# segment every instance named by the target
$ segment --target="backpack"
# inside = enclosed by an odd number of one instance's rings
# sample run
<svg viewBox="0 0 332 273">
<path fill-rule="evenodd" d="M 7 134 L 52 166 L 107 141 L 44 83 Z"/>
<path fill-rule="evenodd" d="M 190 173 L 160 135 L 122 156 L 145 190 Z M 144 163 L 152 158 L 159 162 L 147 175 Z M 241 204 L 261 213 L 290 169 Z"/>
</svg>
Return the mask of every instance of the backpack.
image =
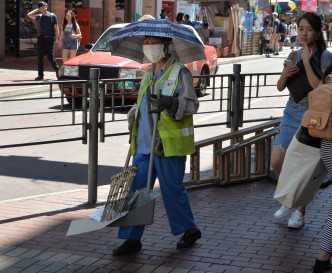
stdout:
<svg viewBox="0 0 332 273">
<path fill-rule="evenodd" d="M 309 134 L 313 137 L 327 139 L 332 139 L 332 84 L 322 84 L 308 94 L 309 105 L 309 109 L 304 114 L 302 118 L 301 125 L 304 127 L 308 128 Z"/>
<path fill-rule="evenodd" d="M 278 32 L 284 34 L 285 33 L 285 29 L 284 24 L 280 22 L 279 25 L 279 27 Z"/>
</svg>

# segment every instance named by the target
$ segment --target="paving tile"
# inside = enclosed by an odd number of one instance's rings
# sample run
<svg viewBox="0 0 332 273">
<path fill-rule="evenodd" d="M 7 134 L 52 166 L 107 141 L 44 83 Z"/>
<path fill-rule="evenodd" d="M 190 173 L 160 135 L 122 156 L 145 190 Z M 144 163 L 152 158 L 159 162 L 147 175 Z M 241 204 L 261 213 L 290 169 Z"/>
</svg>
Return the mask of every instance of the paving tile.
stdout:
<svg viewBox="0 0 332 273">
<path fill-rule="evenodd" d="M 65 260 L 66 259 L 71 256 L 71 254 L 59 253 L 57 254 L 56 254 L 48 259 L 48 261 L 56 262 Z"/>
<path fill-rule="evenodd" d="M 39 250 L 29 250 L 25 252 L 20 255 L 19 256 L 23 258 L 32 258 L 40 254 L 42 252 Z"/>
<path fill-rule="evenodd" d="M 132 272 L 137 272 L 138 269 L 142 267 L 142 264 L 136 263 L 128 263 L 128 264 L 121 268 L 121 270 Z"/>
<path fill-rule="evenodd" d="M 161 198 L 156 200 L 155 217 L 154 223 L 146 228 L 142 239 L 143 249 L 137 254 L 126 257 L 114 257 L 111 250 L 116 240 L 117 229 L 111 228 L 74 236 L 64 237 L 71 220 L 85 217 L 95 209 L 70 210 L 73 205 L 86 202 L 86 191 L 43 197 L 23 203 L 11 202 L 10 207 L 18 206 L 19 212 L 11 211 L 11 217 L 20 217 L 44 212 L 48 214 L 21 221 L 19 226 L 14 229 L 12 224 L 3 224 L 6 235 L 0 237 L 0 272 L 18 272 L 35 268 L 36 272 L 97 272 L 110 272 L 121 273 L 136 272 L 140 273 L 163 272 L 183 272 L 204 273 L 211 272 L 224 273 L 228 272 L 241 273 L 298 273 L 309 272 L 319 251 L 325 219 L 328 213 L 331 200 L 332 186 L 319 193 L 310 205 L 306 217 L 306 224 L 301 230 L 292 231 L 287 228 L 287 222 L 278 222 L 272 219 L 273 212 L 278 209 L 278 203 L 271 198 L 276 186 L 267 180 L 226 187 L 207 187 L 188 191 L 195 218 L 202 232 L 203 236 L 192 249 L 180 251 L 175 248 L 177 242 L 180 237 L 171 234 L 164 207 Z M 28 235 L 25 239 L 25 233 L 15 236 L 16 230 L 22 232 L 19 227 L 26 227 Z M 33 235 L 29 223 L 39 228 L 40 234 Z M 109 190 L 101 189 L 98 195 L 107 196 Z M 0 219 L 6 217 L 0 210 Z M 52 214 L 57 209 L 65 211 Z"/>
<path fill-rule="evenodd" d="M 137 270 L 136 273 L 150 273 L 154 271 L 157 267 L 158 266 L 154 265 L 145 264 Z"/>
<path fill-rule="evenodd" d="M 76 264 L 84 266 L 89 266 L 95 263 L 100 259 L 98 258 L 90 257 L 86 257 L 80 260 L 75 263 Z"/>
<path fill-rule="evenodd" d="M 46 260 L 55 255 L 57 254 L 53 252 L 44 251 L 46 252 L 43 252 L 39 255 L 35 257 L 35 259 L 42 260 Z"/>
<path fill-rule="evenodd" d="M 15 267 L 24 268 L 26 268 L 36 263 L 37 261 L 36 259 L 32 258 L 26 258 L 24 259 L 23 259 L 17 263 L 15 263 Z"/>
<path fill-rule="evenodd" d="M 6 269 L 2 271 L 0 272 L 2 273 L 15 273 L 22 272 L 22 268 L 20 268 L 10 267 Z"/>
<path fill-rule="evenodd" d="M 55 262 L 45 268 L 44 271 L 51 272 L 57 272 L 67 266 L 67 264 L 62 262 Z"/>
<path fill-rule="evenodd" d="M 171 273 L 186 273 L 190 272 L 190 269 L 186 269 L 176 268 L 172 270 Z"/>
<path fill-rule="evenodd" d="M 22 271 L 20 272 L 25 273 L 36 273 L 42 271 L 47 267 L 43 265 L 34 264 L 30 266 Z"/>
<path fill-rule="evenodd" d="M 162 266 L 157 267 L 154 271 L 151 272 L 156 273 L 168 273 L 173 272 L 171 271 L 175 269 L 171 267 Z"/>
<path fill-rule="evenodd" d="M 14 248 L 14 249 L 5 253 L 7 256 L 11 256 L 15 257 L 19 256 L 24 253 L 28 251 L 29 251 L 29 249 L 23 248 Z"/>
<path fill-rule="evenodd" d="M 16 248 L 17 247 L 9 246 L 5 246 L 0 244 L 0 254 L 5 254 L 10 251 Z"/>
<path fill-rule="evenodd" d="M 9 258 L 1 262 L 0 263 L 0 271 L 1 273 L 3 269 L 4 270 L 20 262 L 21 260 L 22 262 L 22 258 L 16 257 L 9 257 Z"/>
<path fill-rule="evenodd" d="M 75 263 L 76 263 L 80 260 L 84 258 L 84 256 L 74 255 L 73 255 L 69 256 L 70 257 L 64 259 L 63 261 L 62 259 L 62 262 L 70 264 Z"/>
</svg>

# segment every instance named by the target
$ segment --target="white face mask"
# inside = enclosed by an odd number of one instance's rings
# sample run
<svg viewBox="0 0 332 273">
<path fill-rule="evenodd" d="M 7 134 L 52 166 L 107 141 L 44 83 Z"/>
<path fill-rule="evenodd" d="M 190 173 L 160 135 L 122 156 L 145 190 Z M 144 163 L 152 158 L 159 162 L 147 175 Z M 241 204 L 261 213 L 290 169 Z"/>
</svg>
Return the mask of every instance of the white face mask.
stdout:
<svg viewBox="0 0 332 273">
<path fill-rule="evenodd" d="M 156 63 L 163 59 L 165 57 L 164 48 L 164 44 L 159 44 L 155 45 L 143 45 L 143 52 L 146 57 L 153 63 Z"/>
</svg>

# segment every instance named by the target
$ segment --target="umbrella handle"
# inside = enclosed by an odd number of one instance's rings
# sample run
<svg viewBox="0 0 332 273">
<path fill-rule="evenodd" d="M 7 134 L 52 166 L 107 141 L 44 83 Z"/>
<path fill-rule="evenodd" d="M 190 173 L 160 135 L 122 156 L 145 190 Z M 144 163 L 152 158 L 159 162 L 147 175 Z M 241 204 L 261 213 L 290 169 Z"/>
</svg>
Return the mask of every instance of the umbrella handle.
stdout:
<svg viewBox="0 0 332 273">
<path fill-rule="evenodd" d="M 151 190 L 151 186 L 152 174 L 153 166 L 154 150 L 156 141 L 157 129 L 157 125 L 158 121 L 160 118 L 160 113 L 154 113 L 154 118 L 155 116 L 154 122 L 152 135 L 150 149 L 150 154 L 149 167 L 148 174 L 147 189 L 148 194 Z M 158 90 L 157 97 L 157 99 L 160 99 L 161 95 L 161 90 Z"/>
</svg>

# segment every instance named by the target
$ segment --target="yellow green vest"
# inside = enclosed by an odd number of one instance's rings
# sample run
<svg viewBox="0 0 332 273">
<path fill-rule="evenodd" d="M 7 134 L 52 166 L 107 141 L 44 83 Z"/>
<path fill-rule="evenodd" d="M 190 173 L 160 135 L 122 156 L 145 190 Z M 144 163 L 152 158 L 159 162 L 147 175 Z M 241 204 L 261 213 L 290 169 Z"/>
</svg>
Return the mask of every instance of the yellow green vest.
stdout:
<svg viewBox="0 0 332 273">
<path fill-rule="evenodd" d="M 185 116 L 180 120 L 174 120 L 166 113 L 162 112 L 160 119 L 158 122 L 158 129 L 163 145 L 164 153 L 165 157 L 174 156 L 183 156 L 195 153 L 194 142 L 194 138 L 193 115 Z M 176 61 L 155 84 L 154 93 L 158 90 L 162 90 L 162 95 L 173 96 L 178 82 L 178 76 L 181 68 L 188 69 Z M 132 133 L 131 149 L 131 153 L 133 156 L 136 152 L 137 121 L 138 113 L 143 96 L 151 82 L 150 78 L 150 74 L 152 66 L 149 66 L 145 72 L 142 79 L 137 101 L 137 106 Z"/>
</svg>

